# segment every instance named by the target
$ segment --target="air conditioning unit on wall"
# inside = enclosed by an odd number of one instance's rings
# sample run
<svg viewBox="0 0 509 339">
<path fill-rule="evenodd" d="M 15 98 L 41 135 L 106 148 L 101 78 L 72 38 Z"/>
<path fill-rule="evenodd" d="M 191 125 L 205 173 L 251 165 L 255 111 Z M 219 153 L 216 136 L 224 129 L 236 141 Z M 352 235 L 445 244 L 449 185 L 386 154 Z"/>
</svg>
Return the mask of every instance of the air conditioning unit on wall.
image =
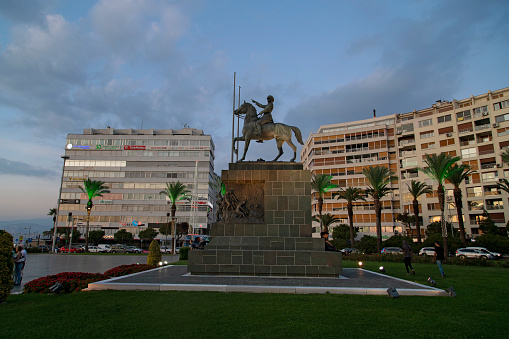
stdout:
<svg viewBox="0 0 509 339">
<path fill-rule="evenodd" d="M 498 128 L 499 126 L 499 124 L 497 123 L 493 123 L 493 128 Z"/>
<path fill-rule="evenodd" d="M 448 137 L 452 137 L 453 135 L 453 133 L 446 133 L 447 138 Z"/>
</svg>

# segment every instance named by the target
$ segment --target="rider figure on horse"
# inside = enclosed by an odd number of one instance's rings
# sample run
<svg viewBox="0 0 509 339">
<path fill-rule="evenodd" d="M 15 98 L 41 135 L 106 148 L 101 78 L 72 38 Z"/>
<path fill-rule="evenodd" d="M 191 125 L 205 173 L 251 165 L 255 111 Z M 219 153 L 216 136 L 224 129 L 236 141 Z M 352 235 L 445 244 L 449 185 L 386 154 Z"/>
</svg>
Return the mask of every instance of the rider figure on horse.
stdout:
<svg viewBox="0 0 509 339">
<path fill-rule="evenodd" d="M 271 113 L 273 109 L 274 105 L 273 107 L 274 98 L 272 95 L 268 95 L 267 100 L 267 105 L 260 104 L 260 103 L 252 99 L 252 102 L 258 106 L 259 107 L 264 109 L 257 114 L 259 115 L 263 115 L 260 119 L 256 121 L 255 126 L 257 135 L 260 136 L 262 131 L 261 130 L 261 125 L 263 125 L 269 123 L 274 123 Z M 256 142 L 263 143 L 261 139 Z"/>
</svg>

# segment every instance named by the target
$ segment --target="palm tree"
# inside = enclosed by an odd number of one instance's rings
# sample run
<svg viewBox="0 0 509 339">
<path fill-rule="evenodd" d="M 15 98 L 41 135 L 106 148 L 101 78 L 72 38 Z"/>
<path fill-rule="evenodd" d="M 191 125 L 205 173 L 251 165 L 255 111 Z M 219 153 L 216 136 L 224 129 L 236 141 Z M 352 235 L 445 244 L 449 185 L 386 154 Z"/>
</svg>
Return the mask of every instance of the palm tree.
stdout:
<svg viewBox="0 0 509 339">
<path fill-rule="evenodd" d="M 455 156 L 451 156 L 445 153 L 441 153 L 438 155 L 434 154 L 430 155 L 426 154 L 424 161 L 428 167 L 418 169 L 431 178 L 437 183 L 438 197 L 441 214 L 442 233 L 444 250 L 446 257 L 448 256 L 447 235 L 444 212 L 445 208 L 445 202 L 444 181 L 452 165 L 461 159 L 461 157 Z"/>
<path fill-rule="evenodd" d="M 470 175 L 476 171 L 471 170 L 470 166 L 466 165 L 459 165 L 455 164 L 451 166 L 446 178 L 454 187 L 453 191 L 457 213 L 460 233 L 460 238 L 463 245 L 466 245 L 466 241 L 465 230 L 462 211 L 462 193 L 460 188 L 460 184 Z"/>
<path fill-rule="evenodd" d="M 504 150 L 505 151 L 501 153 L 502 161 L 507 164 L 509 164 L 509 148 L 508 148 Z"/>
<path fill-rule="evenodd" d="M 342 199 L 347 200 L 347 210 L 349 221 L 350 235 L 351 247 L 355 246 L 354 245 L 354 239 L 353 216 L 353 201 L 361 200 L 366 201 L 364 197 L 364 190 L 354 187 L 349 187 L 346 189 L 341 189 L 337 192 L 332 195 L 338 199 Z"/>
<path fill-rule="evenodd" d="M 173 233 L 172 250 L 172 254 L 175 254 L 176 246 L 176 230 L 175 225 L 176 203 L 177 202 L 184 199 L 188 199 L 187 194 L 191 192 L 179 181 L 173 183 L 166 183 L 167 188 L 159 193 L 164 195 L 171 201 L 171 212 Z"/>
<path fill-rule="evenodd" d="M 388 188 L 388 184 L 392 181 L 398 178 L 393 176 L 394 173 L 390 171 L 387 167 L 380 165 L 375 166 L 371 166 L 363 169 L 363 173 L 369 181 L 370 186 L 366 189 L 366 193 L 373 198 L 376 217 L 377 246 L 379 254 L 381 249 L 382 243 L 381 220 L 381 204 L 380 199 L 389 193 L 390 189 Z"/>
<path fill-rule="evenodd" d="M 57 213 L 57 209 L 55 208 L 50 208 L 49 211 L 50 212 L 46 215 L 53 216 L 53 220 L 54 226 L 52 237 L 53 235 L 52 248 L 52 253 L 54 253 L 56 237 L 56 225 Z"/>
<path fill-rule="evenodd" d="M 509 182 L 506 178 L 500 180 L 502 181 L 497 184 L 498 188 L 508 193 L 509 193 Z"/>
<path fill-rule="evenodd" d="M 325 213 L 327 214 L 323 214 L 321 219 L 323 224 L 324 230 L 328 231 L 329 227 L 333 224 L 337 222 L 339 222 L 340 219 L 334 215 L 329 214 L 331 213 Z M 318 222 L 321 221 L 316 218 L 313 219 Z"/>
<path fill-rule="evenodd" d="M 419 214 L 418 199 L 421 195 L 425 194 L 429 194 L 433 192 L 431 188 L 427 185 L 425 183 L 414 180 L 411 180 L 410 185 L 408 183 L 406 184 L 410 194 L 412 195 L 413 199 L 412 203 L 417 233 L 418 244 L 420 245 L 422 241 L 421 239 L 420 226 Z"/>
<path fill-rule="evenodd" d="M 323 202 L 324 198 L 323 197 L 326 192 L 333 188 L 337 188 L 337 185 L 331 183 L 332 176 L 330 175 L 319 174 L 315 174 L 312 178 L 311 188 L 316 192 L 318 196 L 317 201 L 318 199 L 318 208 L 320 219 L 320 224 L 322 231 L 324 231 L 323 227 L 322 214 Z"/>
<path fill-rule="evenodd" d="M 80 186 L 81 191 L 88 197 L 88 201 L 86 206 L 87 212 L 87 220 L 85 236 L 85 251 L 88 252 L 88 240 L 89 226 L 90 216 L 91 210 L 93 206 L 92 199 L 96 197 L 102 197 L 102 194 L 106 193 L 110 193 L 107 187 L 103 181 L 96 180 L 92 180 L 89 178 L 83 181 L 83 186 Z"/>
</svg>

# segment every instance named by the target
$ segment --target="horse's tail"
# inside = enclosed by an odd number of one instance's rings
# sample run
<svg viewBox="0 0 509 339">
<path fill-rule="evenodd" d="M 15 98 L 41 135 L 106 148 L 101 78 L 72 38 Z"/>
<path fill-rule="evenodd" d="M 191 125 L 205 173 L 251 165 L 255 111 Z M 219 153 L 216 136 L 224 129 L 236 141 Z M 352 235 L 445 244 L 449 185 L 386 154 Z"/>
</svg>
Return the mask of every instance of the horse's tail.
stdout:
<svg viewBox="0 0 509 339">
<path fill-rule="evenodd" d="M 302 145 L 304 145 L 302 138 L 302 136 L 301 132 L 299 128 L 295 126 L 289 126 L 293 131 L 295 134 L 297 141 Z"/>
</svg>

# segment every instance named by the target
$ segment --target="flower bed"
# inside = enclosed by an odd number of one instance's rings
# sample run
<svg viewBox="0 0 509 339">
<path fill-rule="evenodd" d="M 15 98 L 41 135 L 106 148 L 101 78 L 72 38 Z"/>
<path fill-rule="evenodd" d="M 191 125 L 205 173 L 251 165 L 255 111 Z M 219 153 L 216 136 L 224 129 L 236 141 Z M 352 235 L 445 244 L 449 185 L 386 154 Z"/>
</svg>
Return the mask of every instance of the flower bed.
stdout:
<svg viewBox="0 0 509 339">
<path fill-rule="evenodd" d="M 151 269 L 155 267 L 145 264 L 133 264 L 131 265 L 123 265 L 110 269 L 103 274 L 97 273 L 67 272 L 60 273 L 55 275 L 51 275 L 33 280 L 24 285 L 24 293 L 51 293 L 50 289 L 56 282 L 60 282 L 64 287 L 64 291 L 68 293 L 74 292 L 78 292 L 87 287 L 89 283 L 105 280 L 114 277 L 118 277 Z"/>
<path fill-rule="evenodd" d="M 133 264 L 129 265 L 122 265 L 111 269 L 105 272 L 104 274 L 107 278 L 116 277 L 132 274 L 155 268 L 155 266 L 153 266 L 146 264 Z"/>
</svg>

